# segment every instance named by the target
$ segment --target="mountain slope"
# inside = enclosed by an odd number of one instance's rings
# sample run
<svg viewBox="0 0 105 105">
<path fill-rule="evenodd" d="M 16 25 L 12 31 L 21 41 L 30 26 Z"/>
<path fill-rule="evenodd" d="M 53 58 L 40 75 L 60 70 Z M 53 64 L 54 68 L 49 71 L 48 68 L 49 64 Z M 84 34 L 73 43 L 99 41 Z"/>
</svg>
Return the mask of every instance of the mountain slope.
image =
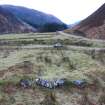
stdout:
<svg viewBox="0 0 105 105">
<path fill-rule="evenodd" d="M 30 26 L 26 24 L 22 21 L 17 18 L 12 14 L 8 11 L 4 10 L 1 6 L 0 8 L 0 32 L 1 34 L 10 33 L 17 33 L 28 32 L 32 31 L 30 32 L 35 32 L 36 30 Z"/>
<path fill-rule="evenodd" d="M 44 27 L 49 27 L 49 25 L 53 27 L 53 24 L 56 24 L 57 25 L 57 29 L 54 29 L 53 31 L 66 29 L 67 27 L 64 23 L 54 16 L 49 14 L 46 14 L 42 12 L 35 10 L 23 7 L 18 6 L 6 5 L 2 5 L 2 9 L 3 8 L 8 11 L 15 15 L 15 16 L 25 22 L 33 27 L 38 29 L 40 31 L 49 31 L 44 29 L 46 28 Z"/>
<path fill-rule="evenodd" d="M 91 15 L 84 20 L 79 23 L 79 24 L 74 27 L 73 28 L 75 34 L 75 32 L 82 33 L 82 35 L 90 38 L 105 39 L 105 4 L 103 4 L 100 8 Z"/>
</svg>

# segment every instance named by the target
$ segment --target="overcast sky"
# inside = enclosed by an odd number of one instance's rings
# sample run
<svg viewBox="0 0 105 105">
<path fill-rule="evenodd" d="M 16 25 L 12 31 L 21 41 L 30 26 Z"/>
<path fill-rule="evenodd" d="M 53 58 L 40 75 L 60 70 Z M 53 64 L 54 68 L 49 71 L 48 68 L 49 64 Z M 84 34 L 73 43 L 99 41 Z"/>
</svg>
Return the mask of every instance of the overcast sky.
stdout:
<svg viewBox="0 0 105 105">
<path fill-rule="evenodd" d="M 105 3 L 105 0 L 0 0 L 0 4 L 9 4 L 23 6 L 31 8 L 42 11 L 47 13 L 52 14 L 59 18 L 60 19 L 64 22 L 68 24 L 73 23 L 77 21 L 81 20 L 85 18 L 95 11 L 96 10 L 104 3 Z"/>
</svg>

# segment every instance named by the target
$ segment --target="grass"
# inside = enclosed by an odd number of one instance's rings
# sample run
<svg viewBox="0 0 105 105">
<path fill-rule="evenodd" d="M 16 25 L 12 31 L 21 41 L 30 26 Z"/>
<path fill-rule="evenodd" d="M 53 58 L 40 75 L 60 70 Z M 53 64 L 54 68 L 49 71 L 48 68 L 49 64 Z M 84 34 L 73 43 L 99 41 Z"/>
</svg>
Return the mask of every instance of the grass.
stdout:
<svg viewBox="0 0 105 105">
<path fill-rule="evenodd" d="M 34 73 L 33 75 L 37 77 L 38 76 L 37 73 L 41 75 L 43 79 L 44 78 L 50 79 L 57 78 L 67 78 L 65 77 L 72 79 L 86 79 L 86 75 L 85 77 L 84 73 L 92 69 L 96 69 L 97 67 L 101 69 L 102 67 L 102 66 L 98 64 L 95 60 L 91 58 L 92 57 L 88 55 L 77 51 L 73 52 L 75 51 L 57 51 L 56 50 L 53 52 L 50 50 L 44 50 L 38 49 L 40 50 L 21 50 L 10 53 L 10 55 L 6 58 L 1 58 L 0 65 L 0 70 L 7 70 L 9 67 L 14 66 L 14 67 L 19 64 L 23 64 L 24 61 L 28 61 L 32 63 L 33 64 L 32 73 Z M 64 57 L 68 58 L 70 60 L 68 61 L 64 61 Z M 18 65 L 16 69 L 18 70 Z M 62 54 L 61 52 L 63 52 L 63 56 Z M 76 68 L 71 68 L 74 67 Z"/>
<path fill-rule="evenodd" d="M 11 35 L 13 34 L 9 35 L 8 34 L 6 35 L 0 35 L 0 42 L 1 40 L 3 44 L 4 41 L 4 44 L 9 45 L 16 45 L 14 46 L 19 45 L 17 46 L 21 45 L 34 44 L 43 44 L 47 45 L 45 44 L 49 45 L 53 44 L 59 41 L 60 42 L 64 44 L 65 45 L 72 45 L 81 46 L 96 47 L 105 47 L 105 41 L 99 40 L 93 40 L 82 37 L 76 37 L 72 35 L 67 35 L 63 33 L 64 34 L 49 33 L 31 33 L 29 34 L 17 34 Z"/>
<path fill-rule="evenodd" d="M 2 35 L 0 37 L 0 42 L 1 46 L 0 47 L 0 93 L 1 91 L 0 98 L 0 104 L 5 105 L 39 105 L 42 101 L 42 103 L 46 101 L 46 100 L 50 95 L 52 97 L 50 93 L 47 91 L 51 91 L 55 93 L 54 98 L 55 96 L 60 105 L 68 105 L 73 104 L 76 102 L 72 103 L 73 100 L 78 101 L 76 100 L 84 94 L 80 94 L 78 89 L 74 91 L 69 91 L 71 87 L 70 86 L 64 87 L 69 89 L 61 89 L 50 90 L 36 86 L 33 88 L 28 89 L 24 89 L 21 87 L 13 87 L 13 84 L 15 85 L 19 84 L 19 81 L 26 78 L 33 79 L 40 77 L 44 79 L 52 80 L 58 78 L 58 79 L 62 78 L 67 79 L 67 85 L 71 84 L 71 82 L 69 81 L 80 79 L 78 80 L 84 79 L 88 81 L 88 82 L 92 82 L 93 78 L 90 78 L 89 75 L 92 74 L 97 73 L 97 77 L 101 77 L 105 72 L 105 65 L 104 67 L 105 61 L 104 62 L 105 57 L 105 53 L 101 48 L 103 49 L 105 46 L 105 41 L 99 40 L 91 40 L 86 38 L 80 37 L 76 37 L 71 35 L 69 36 L 65 34 L 56 35 L 56 33 L 28 33 L 30 34 Z M 53 45 L 56 41 L 60 42 L 66 46 L 67 45 L 72 46 L 72 48 L 67 48 L 56 49 L 52 47 L 50 48 L 41 48 L 40 46 L 47 45 Z M 96 95 L 97 97 L 99 92 L 94 93 L 94 91 L 88 91 L 88 93 L 94 97 Z M 37 45 L 35 44 L 40 45 L 38 48 L 32 48 L 30 47 Z M 92 52 L 95 48 L 99 48 L 101 49 L 99 50 L 94 50 L 96 51 Z M 6 91 L 10 91 L 10 94 L 6 93 Z M 29 47 L 29 50 L 28 48 L 24 48 L 24 46 Z M 99 99 L 99 98 L 95 97 L 97 101 Z M 12 85 L 8 85 L 8 83 L 12 84 Z M 89 49 L 93 49 L 92 51 Z M 8 89 L 5 91 L 3 90 Z"/>
</svg>

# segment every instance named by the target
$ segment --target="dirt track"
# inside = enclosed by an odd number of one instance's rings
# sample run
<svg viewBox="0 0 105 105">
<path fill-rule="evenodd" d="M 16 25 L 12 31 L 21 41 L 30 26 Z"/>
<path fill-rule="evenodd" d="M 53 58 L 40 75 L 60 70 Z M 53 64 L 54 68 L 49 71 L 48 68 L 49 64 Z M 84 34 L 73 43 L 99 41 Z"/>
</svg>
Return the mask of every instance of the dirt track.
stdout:
<svg viewBox="0 0 105 105">
<path fill-rule="evenodd" d="M 0 50 L 5 49 L 9 49 L 7 50 L 12 49 L 47 49 L 45 50 L 49 49 L 53 49 L 51 48 L 55 49 L 57 49 L 52 46 L 54 45 L 28 45 L 26 46 L 0 46 Z M 87 51 L 89 50 L 90 51 L 96 50 L 94 51 L 105 51 L 105 50 L 104 46 L 103 48 L 92 47 L 88 47 L 76 46 L 67 45 L 61 48 L 57 48 L 59 49 L 61 49 L 64 50 L 62 49 L 69 50 L 79 50 L 82 51 L 80 50 L 84 51 L 82 50 Z"/>
</svg>

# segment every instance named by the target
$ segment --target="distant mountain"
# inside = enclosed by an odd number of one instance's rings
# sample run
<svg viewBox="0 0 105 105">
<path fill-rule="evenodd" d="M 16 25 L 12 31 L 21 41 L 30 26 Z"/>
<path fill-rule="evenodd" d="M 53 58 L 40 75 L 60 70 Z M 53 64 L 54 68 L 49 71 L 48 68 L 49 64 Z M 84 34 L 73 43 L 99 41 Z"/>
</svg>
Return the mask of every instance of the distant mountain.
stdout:
<svg viewBox="0 0 105 105">
<path fill-rule="evenodd" d="M 16 17 L 25 23 L 31 26 L 36 29 L 40 32 L 48 32 L 52 31 L 63 30 L 67 28 L 67 25 L 65 24 L 57 18 L 55 16 L 48 14 L 35 10 L 23 7 L 18 6 L 6 5 L 1 5 L 1 7 L 7 11 L 8 11 L 14 15 Z"/>
<path fill-rule="evenodd" d="M 69 26 L 73 27 L 79 24 L 81 21 L 76 21 L 78 22 L 75 22 L 69 25 Z"/>
<path fill-rule="evenodd" d="M 22 21 L 16 17 L 11 13 L 0 6 L 0 34 L 11 33 L 17 33 L 30 32 L 31 31 L 32 32 L 36 32 L 36 30 L 27 24 Z"/>
<path fill-rule="evenodd" d="M 82 21 L 77 25 L 72 28 L 72 30 L 70 29 L 71 30 L 67 30 L 67 32 L 72 32 L 77 34 L 78 36 L 78 34 L 89 38 L 90 38 L 105 39 L 105 4 L 103 4 L 100 8 L 91 15 Z"/>
<path fill-rule="evenodd" d="M 75 22 L 71 24 L 68 25 L 68 30 L 73 28 L 75 26 L 80 23 L 80 21 L 76 21 L 78 22 Z"/>
</svg>

